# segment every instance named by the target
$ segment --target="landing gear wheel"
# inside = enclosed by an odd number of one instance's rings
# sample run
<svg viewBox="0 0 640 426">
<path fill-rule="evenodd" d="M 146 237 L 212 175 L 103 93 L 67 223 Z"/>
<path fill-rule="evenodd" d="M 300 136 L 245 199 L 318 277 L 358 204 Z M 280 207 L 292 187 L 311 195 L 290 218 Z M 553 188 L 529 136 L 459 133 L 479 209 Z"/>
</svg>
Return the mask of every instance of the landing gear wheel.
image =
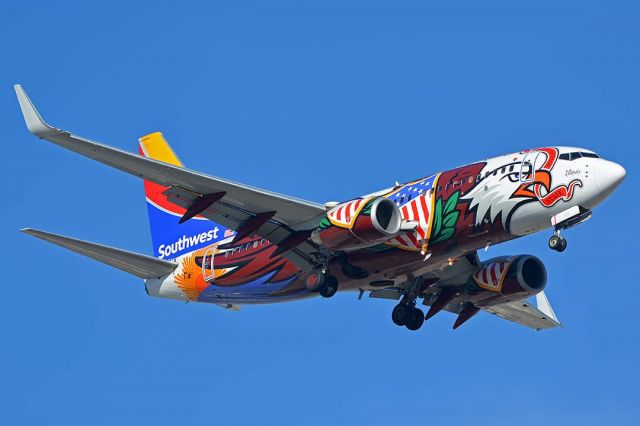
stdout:
<svg viewBox="0 0 640 426">
<path fill-rule="evenodd" d="M 557 252 L 561 252 L 565 250 L 567 246 L 567 240 L 564 238 L 558 235 L 553 235 L 549 240 L 548 244 L 550 249 L 557 251 Z"/>
<path fill-rule="evenodd" d="M 407 323 L 412 317 L 414 307 L 404 303 L 400 303 L 395 306 L 392 312 L 392 319 L 393 323 L 399 326 L 403 326 L 407 324 Z"/>
<path fill-rule="evenodd" d="M 564 238 L 560 237 L 561 239 L 560 244 L 556 250 L 559 252 L 563 252 L 566 249 L 567 245 L 567 240 Z"/>
<path fill-rule="evenodd" d="M 322 297 L 329 298 L 336 294 L 338 287 L 338 280 L 334 276 L 330 275 L 325 275 L 325 281 L 324 285 L 318 291 Z"/>
<path fill-rule="evenodd" d="M 413 308 L 411 314 L 410 318 L 405 325 L 407 329 L 414 331 L 419 329 L 423 324 L 425 320 L 425 316 L 423 311 L 418 308 Z"/>
<path fill-rule="evenodd" d="M 325 274 L 319 271 L 310 273 L 306 278 L 305 283 L 306 289 L 310 291 L 318 291 L 325 286 Z"/>
</svg>

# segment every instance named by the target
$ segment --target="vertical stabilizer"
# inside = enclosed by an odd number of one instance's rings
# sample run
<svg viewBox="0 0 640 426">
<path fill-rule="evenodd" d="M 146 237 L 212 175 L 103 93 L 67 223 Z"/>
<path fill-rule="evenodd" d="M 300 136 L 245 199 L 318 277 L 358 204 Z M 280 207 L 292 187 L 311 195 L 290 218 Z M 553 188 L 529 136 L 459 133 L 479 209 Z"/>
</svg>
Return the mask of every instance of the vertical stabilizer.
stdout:
<svg viewBox="0 0 640 426">
<path fill-rule="evenodd" d="M 223 226 L 199 216 L 194 217 L 181 224 L 178 222 L 186 210 L 168 201 L 164 193 L 168 188 L 150 181 L 145 180 L 144 185 L 153 245 L 154 255 L 162 259 L 172 259 L 189 252 L 212 244 L 231 236 L 232 232 Z M 174 165 L 178 167 L 183 167 L 182 163 L 159 131 L 145 136 L 139 139 L 139 151 L 142 156 Z"/>
</svg>

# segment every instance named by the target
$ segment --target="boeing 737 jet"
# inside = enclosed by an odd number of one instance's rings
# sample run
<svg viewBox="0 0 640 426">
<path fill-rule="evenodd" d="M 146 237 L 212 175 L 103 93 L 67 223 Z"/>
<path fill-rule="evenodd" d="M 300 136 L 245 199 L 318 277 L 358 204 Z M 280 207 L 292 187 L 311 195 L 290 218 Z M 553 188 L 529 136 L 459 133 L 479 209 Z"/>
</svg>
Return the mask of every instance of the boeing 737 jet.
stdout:
<svg viewBox="0 0 640 426">
<path fill-rule="evenodd" d="M 24 232 L 143 278 L 146 292 L 151 296 L 187 301 L 211 303 L 233 310 L 240 305 L 291 301 L 316 296 L 330 298 L 338 291 L 351 291 L 374 298 L 397 300 L 391 316 L 394 323 L 416 331 L 427 320 L 442 310 L 456 314 L 454 330 L 482 310 L 537 330 L 560 325 L 543 291 L 548 279 L 543 261 L 531 255 L 517 255 L 480 260 L 477 253 L 490 246 L 551 228 L 549 248 L 562 253 L 568 244 L 561 231 L 590 219 L 593 209 L 614 191 L 626 175 L 623 167 L 586 149 L 560 146 L 541 147 L 495 157 L 437 173 L 346 201 L 321 204 L 272 192 L 186 169 L 159 132 L 139 138 L 139 155 L 88 140 L 45 123 L 20 85 L 14 87 L 29 131 L 40 138 L 143 179 L 154 253 L 150 256 L 28 228 Z M 535 295 L 536 304 L 527 300 Z"/>
</svg>

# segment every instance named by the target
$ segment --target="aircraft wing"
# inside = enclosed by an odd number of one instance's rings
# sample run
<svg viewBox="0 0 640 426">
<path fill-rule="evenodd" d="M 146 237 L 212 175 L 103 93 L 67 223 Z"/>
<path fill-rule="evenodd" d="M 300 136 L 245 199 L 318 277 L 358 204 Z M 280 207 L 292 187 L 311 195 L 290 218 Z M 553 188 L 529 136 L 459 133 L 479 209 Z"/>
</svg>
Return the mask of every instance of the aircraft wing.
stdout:
<svg viewBox="0 0 640 426">
<path fill-rule="evenodd" d="M 510 302 L 502 304 L 484 308 L 484 310 L 499 317 L 537 330 L 553 328 L 557 327 L 561 325 L 550 306 L 543 291 L 536 296 L 538 308 L 534 306 L 526 300 Z"/>
<path fill-rule="evenodd" d="M 34 229 L 26 228 L 21 231 L 28 234 L 104 263 L 144 279 L 158 278 L 170 274 L 179 264 L 124 250 L 64 236 Z"/>
<path fill-rule="evenodd" d="M 284 255 L 304 270 L 310 270 L 316 264 L 311 254 L 317 252 L 317 248 L 305 238 L 306 234 L 299 232 L 308 222 L 325 214 L 325 207 L 320 204 L 272 192 L 175 166 L 92 141 L 47 124 L 37 111 L 21 85 L 14 85 L 26 125 L 31 133 L 72 151 L 128 173 L 170 188 L 167 194 L 171 200 L 184 207 L 205 207 L 197 213 L 241 233 L 250 230 L 278 245 L 293 245 Z"/>
<path fill-rule="evenodd" d="M 506 320 L 538 330 L 557 327 L 561 325 L 556 316 L 544 292 L 536 294 L 536 305 L 530 303 L 527 299 L 488 306 L 482 306 L 481 309 Z M 436 282 L 436 286 L 443 288 L 463 285 L 470 273 L 474 272 L 479 267 L 480 263 L 476 252 L 471 252 L 456 259 L 454 263 L 444 268 L 424 273 L 422 277 L 426 280 Z M 400 289 L 384 289 L 375 291 L 369 296 L 376 298 L 399 299 L 401 295 Z M 460 314 L 464 300 L 456 299 L 442 309 L 455 314 Z M 426 297 L 424 305 L 431 306 Z"/>
</svg>

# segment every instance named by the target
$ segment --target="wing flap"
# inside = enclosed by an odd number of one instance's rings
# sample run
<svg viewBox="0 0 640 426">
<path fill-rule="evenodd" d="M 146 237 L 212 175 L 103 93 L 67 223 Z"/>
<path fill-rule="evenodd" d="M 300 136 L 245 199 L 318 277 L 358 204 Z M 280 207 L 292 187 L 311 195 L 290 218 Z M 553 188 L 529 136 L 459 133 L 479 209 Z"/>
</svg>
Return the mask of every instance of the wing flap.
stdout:
<svg viewBox="0 0 640 426">
<path fill-rule="evenodd" d="M 221 200 L 214 203 L 209 207 L 200 213 L 200 215 L 212 221 L 236 231 L 246 222 L 257 215 L 256 213 L 245 211 Z M 313 269 L 317 263 L 314 256 L 318 251 L 318 247 L 309 241 L 305 241 L 294 248 L 284 253 L 283 256 L 297 265 L 298 267 L 307 272 Z M 253 232 L 277 245 L 283 241 L 295 231 L 283 223 L 279 222 L 275 220 L 269 220 L 264 223 Z M 164 193 L 172 203 L 186 208 L 198 200 L 201 196 L 178 187 L 172 187 Z"/>
<path fill-rule="evenodd" d="M 52 243 L 106 264 L 144 279 L 156 278 L 171 274 L 178 264 L 175 263 L 128 251 L 94 243 L 30 228 L 24 228 L 22 232 Z"/>
</svg>

